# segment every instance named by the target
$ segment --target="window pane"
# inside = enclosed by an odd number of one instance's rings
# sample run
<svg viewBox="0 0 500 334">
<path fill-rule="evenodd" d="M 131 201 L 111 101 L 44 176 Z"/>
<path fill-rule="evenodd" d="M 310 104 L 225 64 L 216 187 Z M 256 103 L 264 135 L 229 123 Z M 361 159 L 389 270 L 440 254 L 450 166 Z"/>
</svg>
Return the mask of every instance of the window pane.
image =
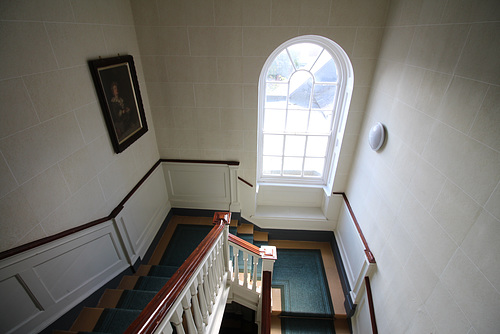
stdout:
<svg viewBox="0 0 500 334">
<path fill-rule="evenodd" d="M 336 86 L 332 85 L 316 84 L 314 87 L 313 99 L 312 104 L 312 108 L 326 110 L 333 110 L 334 99 L 336 92 Z"/>
<path fill-rule="evenodd" d="M 304 156 L 306 137 L 307 136 L 296 136 L 288 135 L 285 139 L 285 156 L 289 156 L 302 157 Z"/>
<path fill-rule="evenodd" d="M 326 136 L 309 136 L 307 141 L 307 145 L 306 156 L 311 157 L 325 157 L 326 155 L 327 146 L 328 142 L 328 137 Z"/>
<path fill-rule="evenodd" d="M 301 107 L 306 109 L 310 108 L 310 102 L 312 91 L 312 86 L 313 82 L 312 77 L 309 72 L 302 71 L 298 71 L 291 77 L 290 82 L 290 93 L 289 104 L 292 105 Z"/>
<path fill-rule="evenodd" d="M 286 130 L 289 132 L 305 132 L 307 129 L 307 127 L 309 112 L 305 110 L 289 110 L 288 112 Z"/>
<path fill-rule="evenodd" d="M 288 50 L 290 54 L 292 60 L 297 70 L 298 69 L 303 69 L 310 70 L 314 63 L 317 59 L 323 49 L 323 48 L 315 44 L 309 43 L 300 43 L 289 47 Z"/>
<path fill-rule="evenodd" d="M 263 175 L 281 175 L 281 172 L 282 158 L 278 157 L 272 157 L 264 156 L 263 159 Z"/>
<path fill-rule="evenodd" d="M 266 96 L 265 107 L 268 108 L 286 109 L 287 103 L 288 87 L 288 83 L 266 83 Z"/>
<path fill-rule="evenodd" d="M 283 144 L 284 136 L 282 135 L 264 135 L 263 150 L 263 154 L 266 155 L 276 155 L 281 156 L 283 152 Z"/>
<path fill-rule="evenodd" d="M 304 176 L 307 177 L 322 177 L 324 165 L 324 160 L 326 159 L 320 158 L 307 158 L 305 159 L 304 168 Z"/>
<path fill-rule="evenodd" d="M 266 79 L 269 83 L 269 81 L 287 81 L 294 70 L 293 66 L 286 50 L 283 50 L 276 58 L 271 65 L 267 73 Z"/>
<path fill-rule="evenodd" d="M 283 175 L 288 176 L 301 176 L 303 158 L 294 158 L 286 157 L 284 158 L 283 171 Z"/>
<path fill-rule="evenodd" d="M 312 110 L 309 122 L 309 133 L 329 133 L 332 125 L 332 111 Z"/>
<path fill-rule="evenodd" d="M 316 82 L 337 82 L 338 77 L 335 63 L 331 56 L 328 52 L 324 51 L 321 55 L 318 60 L 314 65 L 311 71 L 315 78 Z"/>
<path fill-rule="evenodd" d="M 285 120 L 286 112 L 285 110 L 267 109 L 265 110 L 264 121 L 264 131 L 269 132 L 280 132 L 284 131 L 285 127 Z"/>
</svg>

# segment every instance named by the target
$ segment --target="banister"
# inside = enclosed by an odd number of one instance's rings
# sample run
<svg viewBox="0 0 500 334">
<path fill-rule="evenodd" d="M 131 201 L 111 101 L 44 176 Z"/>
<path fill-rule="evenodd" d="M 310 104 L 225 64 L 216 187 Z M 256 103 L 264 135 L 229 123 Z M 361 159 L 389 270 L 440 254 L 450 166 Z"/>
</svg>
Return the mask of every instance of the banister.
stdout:
<svg viewBox="0 0 500 334">
<path fill-rule="evenodd" d="M 228 240 L 233 243 L 242 248 L 243 248 L 252 253 L 259 256 L 261 255 L 260 250 L 260 248 L 250 243 L 245 240 L 238 237 L 230 233 L 229 232 Z"/>
<path fill-rule="evenodd" d="M 375 258 L 369 247 L 369 246 L 366 240 L 359 224 L 354 214 L 354 212 L 346 195 L 344 192 L 333 192 L 332 194 L 338 195 L 342 196 L 347 207 L 351 217 L 354 223 L 365 249 L 364 251 L 369 263 L 376 263 Z"/>
<path fill-rule="evenodd" d="M 176 159 L 160 159 L 161 162 L 183 163 L 204 164 L 221 164 L 231 166 L 239 166 L 239 162 L 237 161 L 229 161 L 209 160 L 196 160 Z"/>
<path fill-rule="evenodd" d="M 249 182 L 239 176 L 238 177 L 237 179 L 239 180 L 250 187 L 253 187 L 253 185 Z"/>
<path fill-rule="evenodd" d="M 125 332 L 130 334 L 137 333 L 153 333 L 170 310 L 175 302 L 187 285 L 196 270 L 202 263 L 209 250 L 213 247 L 215 243 L 222 233 L 226 225 L 223 221 L 214 226 L 214 227 L 172 277 L 144 309 L 138 317 L 127 329 Z"/>
</svg>

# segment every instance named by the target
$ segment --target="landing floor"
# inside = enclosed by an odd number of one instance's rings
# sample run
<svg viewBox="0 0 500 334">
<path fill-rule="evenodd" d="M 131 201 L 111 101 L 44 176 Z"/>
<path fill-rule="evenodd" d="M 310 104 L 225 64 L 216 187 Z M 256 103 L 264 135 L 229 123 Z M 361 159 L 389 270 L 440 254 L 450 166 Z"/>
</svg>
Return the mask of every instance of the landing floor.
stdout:
<svg viewBox="0 0 500 334">
<path fill-rule="evenodd" d="M 274 246 L 279 249 L 319 249 L 322 255 L 325 272 L 326 273 L 332 301 L 335 312 L 335 328 L 336 334 L 348 334 L 350 333 L 346 318 L 346 314 L 344 306 L 344 296 L 332 250 L 330 244 L 326 242 L 294 241 L 283 240 L 268 240 L 269 245 Z M 203 225 L 212 225 L 212 217 L 173 216 L 158 244 L 149 262 L 152 265 L 159 264 L 161 259 L 178 224 Z M 281 334 L 281 326 L 279 317 L 272 316 L 272 334 Z M 231 226 L 237 226 L 237 221 L 232 219 Z"/>
</svg>

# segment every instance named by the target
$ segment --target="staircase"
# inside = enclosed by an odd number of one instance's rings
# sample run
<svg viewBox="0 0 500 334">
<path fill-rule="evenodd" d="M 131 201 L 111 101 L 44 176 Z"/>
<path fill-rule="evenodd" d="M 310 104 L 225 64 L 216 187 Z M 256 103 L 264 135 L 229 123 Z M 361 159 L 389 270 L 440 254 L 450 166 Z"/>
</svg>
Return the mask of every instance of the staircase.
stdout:
<svg viewBox="0 0 500 334">
<path fill-rule="evenodd" d="M 97 333 L 124 333 L 148 304 L 169 281 L 179 270 L 180 266 L 200 243 L 211 230 L 213 225 L 211 220 L 202 218 L 186 219 L 195 225 L 176 224 L 184 218 L 177 219 L 173 217 L 174 226 L 168 228 L 148 264 L 140 266 L 134 275 L 124 276 L 116 288 L 106 290 L 95 307 L 85 307 L 68 331 L 54 331 L 54 334 Z M 237 301 L 240 295 L 247 296 L 246 302 L 257 311 L 260 299 L 251 298 L 253 289 L 254 295 L 261 290 L 261 272 L 264 261 L 248 261 L 253 256 L 246 253 L 238 250 L 240 246 L 229 243 L 228 249 L 231 254 L 231 260 L 228 266 L 233 273 L 227 282 L 235 282 L 234 292 L 228 298 Z M 203 286 L 209 292 L 216 285 L 225 286 L 231 284 L 206 278 L 195 294 L 191 285 L 191 294 L 200 300 L 192 303 L 189 307 L 190 320 L 195 327 L 189 327 L 187 317 L 182 318 L 182 310 L 187 311 L 185 305 L 181 309 L 181 315 L 176 328 L 177 333 L 192 332 L 193 328 L 205 328 L 209 314 L 215 313 L 216 303 L 209 293 L 206 294 L 206 310 L 199 310 L 198 305 L 202 305 Z M 254 242 L 253 225 L 237 227 L 237 221 L 231 221 L 230 231 L 238 235 L 241 228 L 241 236 L 250 241 Z M 227 325 L 232 326 L 239 321 L 230 315 L 220 331 L 228 333 Z M 213 269 L 207 270 L 211 272 L 222 271 L 222 261 L 218 262 L 214 261 Z M 266 244 L 267 236 L 262 234 L 256 238 L 260 243 Z M 175 236 L 178 230 L 185 230 L 183 235 Z M 254 265 L 258 268 L 259 274 L 257 279 L 256 271 L 251 269 Z M 195 303 L 198 307 L 198 311 L 191 310 Z M 239 263 L 231 270 L 234 260 Z M 250 326 L 253 330 L 258 327 L 254 321 L 254 326 Z M 195 320 L 197 312 L 202 316 Z M 221 245 L 218 252 L 223 253 Z M 248 333 L 258 333 L 256 330 Z M 182 229 L 175 228 L 182 225 Z M 251 226 L 252 231 L 247 230 Z M 183 305 L 186 297 L 183 297 Z M 245 280 L 249 283 L 244 285 Z M 258 260 L 259 256 L 254 256 Z"/>
<path fill-rule="evenodd" d="M 165 233 L 148 263 L 140 266 L 134 275 L 123 277 L 120 283 L 116 288 L 106 290 L 96 307 L 85 307 L 68 331 L 55 331 L 54 334 L 97 333 L 123 333 L 172 276 L 178 271 L 179 267 L 210 230 L 212 223 L 211 219 L 206 218 L 174 216 Z M 227 302 L 237 302 L 238 306 L 232 307 L 236 303 L 228 304 L 227 311 L 220 327 L 219 333 L 259 333 L 259 327 L 255 324 L 259 313 L 256 300 L 251 298 L 251 291 L 262 291 L 262 281 L 261 277 L 263 261 L 253 261 L 251 253 L 245 253 L 241 250 L 245 247 L 231 243 L 231 235 L 229 241 L 229 252 L 231 275 L 228 280 L 235 284 L 228 296 Z M 243 224 L 237 225 L 237 221 L 231 221 L 229 228 L 229 233 L 257 246 L 256 248 L 276 243 L 276 241 L 268 241 L 268 233 L 255 230 L 253 224 Z M 271 290 L 272 298 L 270 334 L 282 334 L 281 309 L 281 290 L 272 288 Z M 346 319 L 336 319 L 335 328 L 337 334 L 350 332 L 347 324 Z M 174 237 L 177 225 L 190 226 L 180 237 L 183 241 L 181 250 L 176 245 L 179 241 Z M 239 305 L 246 306 L 255 315 L 253 319 L 249 320 L 248 312 L 240 312 Z M 186 245 L 186 234 L 193 238 L 190 245 Z M 186 319 L 181 326 L 186 327 Z M 183 254 L 180 259 L 176 254 Z M 236 307 L 239 311 L 231 312 Z M 197 236 L 193 236 L 198 231 Z"/>
</svg>

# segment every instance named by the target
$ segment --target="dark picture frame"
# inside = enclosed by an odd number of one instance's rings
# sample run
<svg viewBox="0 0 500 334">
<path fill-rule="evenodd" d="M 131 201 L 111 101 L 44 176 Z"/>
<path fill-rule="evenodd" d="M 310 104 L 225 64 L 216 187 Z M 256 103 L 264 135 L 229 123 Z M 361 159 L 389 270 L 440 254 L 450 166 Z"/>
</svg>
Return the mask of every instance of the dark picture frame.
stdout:
<svg viewBox="0 0 500 334">
<path fill-rule="evenodd" d="M 112 144 L 116 153 L 122 152 L 129 146 L 146 133 L 148 129 L 141 96 L 134 63 L 132 55 L 122 55 L 115 57 L 102 59 L 90 60 L 88 62 L 100 104 Z"/>
</svg>

